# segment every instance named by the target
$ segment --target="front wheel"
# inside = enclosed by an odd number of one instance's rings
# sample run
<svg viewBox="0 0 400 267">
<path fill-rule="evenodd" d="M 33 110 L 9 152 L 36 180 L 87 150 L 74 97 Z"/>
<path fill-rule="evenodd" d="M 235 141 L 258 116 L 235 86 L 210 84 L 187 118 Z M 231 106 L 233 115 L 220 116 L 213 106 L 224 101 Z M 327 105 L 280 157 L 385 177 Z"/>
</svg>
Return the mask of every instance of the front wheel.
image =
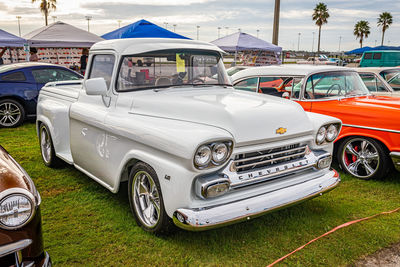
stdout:
<svg viewBox="0 0 400 267">
<path fill-rule="evenodd" d="M 366 179 L 364 180 L 381 178 L 386 175 L 390 167 L 390 160 L 383 145 L 371 138 L 365 137 L 351 137 L 344 140 L 339 146 L 337 155 L 339 163 L 344 171 L 360 179 Z"/>
<path fill-rule="evenodd" d="M 167 215 L 164 206 L 160 185 L 155 171 L 147 164 L 140 162 L 135 165 L 130 172 L 128 191 L 131 210 L 138 225 L 139 225 L 146 231 L 154 233 L 162 233 L 169 232 L 172 225 L 171 220 Z"/>
<path fill-rule="evenodd" d="M 18 102 L 14 100 L 10 99 L 3 99 L 5 100 L 0 100 L 0 127 L 10 128 L 19 126 L 23 123 L 25 116 L 25 112 L 23 106 Z"/>
</svg>

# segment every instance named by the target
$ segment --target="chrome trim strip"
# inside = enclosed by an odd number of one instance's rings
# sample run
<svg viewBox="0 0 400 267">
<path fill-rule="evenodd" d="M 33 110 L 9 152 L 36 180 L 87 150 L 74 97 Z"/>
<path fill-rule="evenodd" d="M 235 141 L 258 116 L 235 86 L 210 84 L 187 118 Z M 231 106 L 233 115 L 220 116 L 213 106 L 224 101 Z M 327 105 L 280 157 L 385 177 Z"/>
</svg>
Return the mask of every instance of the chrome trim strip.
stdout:
<svg viewBox="0 0 400 267">
<path fill-rule="evenodd" d="M 365 129 L 381 131 L 388 132 L 396 133 L 400 133 L 400 131 L 399 130 L 395 130 L 380 128 L 371 127 L 356 125 L 346 124 L 342 124 L 342 126 L 352 127 Z"/>
<path fill-rule="evenodd" d="M 400 152 L 392 152 L 389 154 L 393 162 L 394 166 L 396 169 L 396 170 L 400 172 Z"/>
<path fill-rule="evenodd" d="M 235 163 L 246 162 L 244 161 L 249 161 L 261 158 L 268 157 L 285 153 L 289 153 L 295 151 L 303 149 L 304 151 L 307 145 L 303 145 L 296 148 L 287 150 L 283 150 L 278 152 L 272 153 L 266 154 L 268 153 L 259 156 L 247 158 L 235 160 L 234 159 Z M 247 153 L 241 153 L 244 154 L 249 154 Z"/>
<path fill-rule="evenodd" d="M 32 244 L 33 241 L 30 239 L 23 239 L 13 243 L 0 246 L 0 258 L 5 256 L 19 251 L 22 250 Z"/>
<path fill-rule="evenodd" d="M 323 194 L 333 189 L 339 184 L 340 180 L 339 174 L 333 169 L 321 176 L 321 177 L 302 183 L 261 195 L 229 203 L 207 208 L 189 209 L 191 208 L 180 208 L 175 211 L 173 217 L 174 224 L 183 229 L 193 231 L 201 231 L 216 228 L 251 219 L 265 214 L 274 211 L 296 204 Z"/>
</svg>

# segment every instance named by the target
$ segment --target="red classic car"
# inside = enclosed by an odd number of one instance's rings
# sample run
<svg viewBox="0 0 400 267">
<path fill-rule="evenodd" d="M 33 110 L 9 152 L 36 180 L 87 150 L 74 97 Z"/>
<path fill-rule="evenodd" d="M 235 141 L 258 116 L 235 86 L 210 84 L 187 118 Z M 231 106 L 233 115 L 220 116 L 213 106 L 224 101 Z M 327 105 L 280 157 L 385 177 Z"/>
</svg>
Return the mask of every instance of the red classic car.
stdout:
<svg viewBox="0 0 400 267">
<path fill-rule="evenodd" d="M 279 96 L 287 96 L 301 105 L 307 111 L 324 114 L 336 117 L 342 120 L 343 126 L 341 133 L 335 142 L 335 152 L 339 163 L 345 171 L 361 179 L 381 178 L 390 170 L 393 165 L 400 171 L 400 97 L 388 96 L 372 96 L 356 71 L 348 68 L 338 67 L 308 66 L 294 66 L 274 66 L 258 67 L 241 71 L 231 76 L 235 89 L 249 90 Z M 263 88 L 263 83 L 279 79 L 283 81 L 278 87 Z M 320 131 L 321 138 L 329 133 L 330 129 Z"/>
<path fill-rule="evenodd" d="M 40 205 L 41 199 L 32 180 L 22 167 L 0 146 L 0 266 L 15 266 L 50 267 L 51 261 L 48 253 L 44 251 L 43 246 Z"/>
</svg>

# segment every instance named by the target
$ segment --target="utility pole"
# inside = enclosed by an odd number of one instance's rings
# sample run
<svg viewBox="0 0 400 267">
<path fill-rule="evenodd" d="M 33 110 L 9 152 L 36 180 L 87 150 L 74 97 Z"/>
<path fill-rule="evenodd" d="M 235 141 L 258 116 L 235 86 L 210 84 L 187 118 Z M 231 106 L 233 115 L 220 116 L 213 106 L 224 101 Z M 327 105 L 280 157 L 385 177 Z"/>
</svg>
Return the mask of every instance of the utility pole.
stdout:
<svg viewBox="0 0 400 267">
<path fill-rule="evenodd" d="M 301 33 L 298 33 L 298 44 L 297 51 L 301 50 L 299 48 L 300 43 L 300 39 Z"/>
<path fill-rule="evenodd" d="M 22 17 L 20 16 L 16 16 L 16 17 L 18 21 L 19 36 L 21 37 L 21 33 L 20 20 Z"/>
<path fill-rule="evenodd" d="M 121 28 L 121 24 L 122 20 L 118 20 L 117 23 L 118 21 L 118 28 Z"/>
<path fill-rule="evenodd" d="M 241 33 L 241 28 L 238 28 L 238 32 Z"/>
<path fill-rule="evenodd" d="M 88 28 L 88 32 L 90 32 L 90 21 L 92 18 L 92 16 L 85 16 L 86 21 L 87 19 L 88 26 L 87 24 Z"/>
<path fill-rule="evenodd" d="M 53 20 L 53 23 L 55 23 L 55 21 L 57 17 L 58 16 L 52 16 Z"/>
<path fill-rule="evenodd" d="M 339 48 L 338 50 L 340 53 L 341 49 L 341 44 L 342 36 L 339 36 Z"/>
<path fill-rule="evenodd" d="M 165 28 L 166 29 L 168 29 L 168 22 L 164 22 Z"/>
<path fill-rule="evenodd" d="M 218 40 L 220 37 L 220 33 L 221 27 L 216 28 L 218 29 Z"/>
<path fill-rule="evenodd" d="M 315 36 L 315 32 L 312 32 L 313 36 L 312 45 L 312 54 L 314 51 L 314 44 Z"/>
<path fill-rule="evenodd" d="M 200 26 L 199 25 L 195 26 L 197 27 L 197 40 L 199 40 L 199 30 Z"/>
<path fill-rule="evenodd" d="M 173 24 L 173 28 L 174 34 L 176 32 L 176 28 L 177 24 Z"/>
<path fill-rule="evenodd" d="M 259 31 L 261 30 L 257 29 L 256 31 L 257 33 L 257 38 L 259 38 Z"/>
<path fill-rule="evenodd" d="M 275 0 L 274 18 L 273 29 L 273 36 L 272 43 L 276 45 L 278 45 L 279 26 L 279 22 L 280 8 L 280 0 Z"/>
<path fill-rule="evenodd" d="M 226 35 L 228 35 L 229 32 L 228 31 L 229 27 L 225 27 L 226 31 Z"/>
<path fill-rule="evenodd" d="M 375 46 L 374 44 L 375 48 L 377 44 L 377 40 L 375 40 Z"/>
</svg>

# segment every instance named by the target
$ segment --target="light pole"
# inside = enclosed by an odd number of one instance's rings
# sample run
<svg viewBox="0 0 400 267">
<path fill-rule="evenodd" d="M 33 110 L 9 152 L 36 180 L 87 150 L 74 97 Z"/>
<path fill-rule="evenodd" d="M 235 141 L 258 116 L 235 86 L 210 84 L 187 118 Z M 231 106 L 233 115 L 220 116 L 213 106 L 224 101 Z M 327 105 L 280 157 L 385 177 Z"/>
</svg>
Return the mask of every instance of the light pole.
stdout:
<svg viewBox="0 0 400 267">
<path fill-rule="evenodd" d="M 226 31 L 226 35 L 228 35 L 228 31 L 229 27 L 225 27 Z"/>
<path fill-rule="evenodd" d="M 342 36 L 339 36 L 339 48 L 338 50 L 340 53 L 341 45 Z"/>
<path fill-rule="evenodd" d="M 197 40 L 199 40 L 199 30 L 200 26 L 199 25 L 195 26 L 197 27 Z"/>
<path fill-rule="evenodd" d="M 274 17 L 273 32 L 273 36 L 272 43 L 276 45 L 278 45 L 279 26 L 280 6 L 280 0 L 275 0 Z"/>
<path fill-rule="evenodd" d="M 299 52 L 300 39 L 301 33 L 298 33 L 298 45 L 297 49 Z"/>
<path fill-rule="evenodd" d="M 312 54 L 314 51 L 314 44 L 315 36 L 315 32 L 312 32 L 313 36 L 312 45 Z"/>
<path fill-rule="evenodd" d="M 220 33 L 221 27 L 216 28 L 218 29 L 218 40 L 220 37 Z"/>
<path fill-rule="evenodd" d="M 85 16 L 86 21 L 87 19 L 88 26 L 87 24 L 88 28 L 88 32 L 90 32 L 90 23 L 89 23 L 92 18 L 92 16 Z"/>
<path fill-rule="evenodd" d="M 21 37 L 21 33 L 20 20 L 22 17 L 20 16 L 16 16 L 16 17 L 18 21 L 19 36 Z"/>
<path fill-rule="evenodd" d="M 122 20 L 118 20 L 117 23 L 118 21 L 118 28 L 121 28 L 121 24 Z"/>
<path fill-rule="evenodd" d="M 164 22 L 165 28 L 166 30 L 168 27 L 168 23 L 166 22 Z"/>
<path fill-rule="evenodd" d="M 257 33 L 257 38 L 259 38 L 259 31 L 261 30 L 257 29 L 256 31 Z"/>
<path fill-rule="evenodd" d="M 375 40 L 375 46 L 374 44 L 375 48 L 377 44 L 377 40 Z"/>
<path fill-rule="evenodd" d="M 176 28 L 177 24 L 173 24 L 173 28 L 174 34 L 176 32 Z"/>
<path fill-rule="evenodd" d="M 241 33 L 241 28 L 238 28 L 238 32 Z"/>
<path fill-rule="evenodd" d="M 55 21 L 57 17 L 58 16 L 52 16 L 53 20 L 53 23 L 55 23 Z"/>
</svg>

